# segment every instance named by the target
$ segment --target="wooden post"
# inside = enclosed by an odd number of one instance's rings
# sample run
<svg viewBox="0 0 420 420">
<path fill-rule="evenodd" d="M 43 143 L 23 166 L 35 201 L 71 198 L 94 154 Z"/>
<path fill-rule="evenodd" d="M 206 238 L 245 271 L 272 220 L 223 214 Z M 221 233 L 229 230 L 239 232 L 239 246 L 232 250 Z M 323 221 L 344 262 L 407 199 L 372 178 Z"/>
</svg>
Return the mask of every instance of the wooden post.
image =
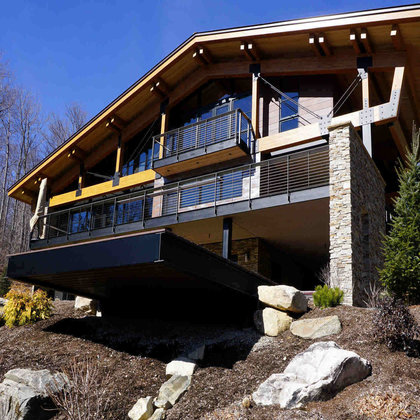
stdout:
<svg viewBox="0 0 420 420">
<path fill-rule="evenodd" d="M 160 135 L 161 133 L 160 142 L 159 155 L 159 159 L 161 159 L 164 157 L 164 153 L 165 139 L 164 134 L 167 130 L 168 124 L 168 116 L 167 112 L 166 107 L 163 107 L 163 110 L 161 114 L 161 124 Z"/>
<path fill-rule="evenodd" d="M 369 108 L 369 79 L 367 70 L 363 69 L 358 69 L 359 73 L 362 78 L 362 99 L 363 111 L 368 112 Z M 372 144 L 371 127 L 371 123 L 366 123 L 362 125 L 362 131 L 363 143 L 369 154 L 372 158 Z"/>
<path fill-rule="evenodd" d="M 80 196 L 82 193 L 82 188 L 84 187 L 85 177 L 85 171 L 84 164 L 82 161 L 80 164 L 80 168 L 78 180 L 78 187 L 76 191 L 76 197 Z"/>
<path fill-rule="evenodd" d="M 118 136 L 117 150 L 116 161 L 115 172 L 113 182 L 113 186 L 115 186 L 119 185 L 119 179 L 121 175 L 121 171 L 123 160 L 123 146 L 121 138 L 121 133 L 119 133 Z"/>
<path fill-rule="evenodd" d="M 255 136 L 256 139 L 260 137 L 259 134 L 259 82 L 258 78 L 254 72 L 252 75 L 252 114 L 251 118 L 253 130 L 254 130 Z"/>
</svg>

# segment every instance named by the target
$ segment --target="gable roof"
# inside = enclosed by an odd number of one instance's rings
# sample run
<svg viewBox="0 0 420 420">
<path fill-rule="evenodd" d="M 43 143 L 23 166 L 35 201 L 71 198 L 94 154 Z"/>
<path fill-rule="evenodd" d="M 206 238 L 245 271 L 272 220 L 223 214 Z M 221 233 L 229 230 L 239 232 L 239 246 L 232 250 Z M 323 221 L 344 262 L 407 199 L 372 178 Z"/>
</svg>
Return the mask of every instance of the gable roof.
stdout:
<svg viewBox="0 0 420 420">
<path fill-rule="evenodd" d="M 159 103 L 150 91 L 151 84 L 158 79 L 164 79 L 171 86 L 175 86 L 196 68 L 192 54 L 198 46 L 206 46 L 215 57 L 221 56 L 222 62 L 230 52 L 238 51 L 238 42 L 250 39 L 260 43 L 265 39 L 287 36 L 288 43 L 282 43 L 282 47 L 287 48 L 287 44 L 291 46 L 298 42 L 296 37 L 309 34 L 311 32 L 322 32 L 347 28 L 358 28 L 365 25 L 369 27 L 394 23 L 406 23 L 420 20 L 420 4 L 404 6 L 322 16 L 219 30 L 195 33 L 167 56 L 89 121 L 77 132 L 11 186 L 8 191 L 10 196 L 28 202 L 32 200 L 31 193 L 36 193 L 37 189 L 33 181 L 39 177 L 46 177 L 54 179 L 68 175 L 68 185 L 73 179 L 76 172 L 76 165 L 67 158 L 68 152 L 76 146 L 89 153 L 104 145 L 104 141 L 110 138 L 110 133 L 105 126 L 108 119 L 115 115 L 127 120 L 133 126 L 128 131 L 131 136 L 140 130 L 138 123 L 132 124 L 135 120 L 141 120 L 144 126 L 159 114 Z M 29 195 L 18 195 L 19 190 L 25 190 Z M 415 41 L 420 45 L 420 39 Z"/>
</svg>

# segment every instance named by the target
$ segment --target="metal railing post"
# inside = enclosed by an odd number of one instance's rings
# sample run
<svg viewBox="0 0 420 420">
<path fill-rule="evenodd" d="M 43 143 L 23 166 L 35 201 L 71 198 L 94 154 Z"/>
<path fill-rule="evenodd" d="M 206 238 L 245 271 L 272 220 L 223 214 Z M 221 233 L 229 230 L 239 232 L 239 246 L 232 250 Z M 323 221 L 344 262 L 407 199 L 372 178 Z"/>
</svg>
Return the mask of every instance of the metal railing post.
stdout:
<svg viewBox="0 0 420 420">
<path fill-rule="evenodd" d="M 178 181 L 177 185 L 177 189 L 176 206 L 176 219 L 177 221 L 179 220 L 179 216 L 180 198 L 180 182 Z"/>
<path fill-rule="evenodd" d="M 217 212 L 216 210 L 217 200 L 217 178 L 218 174 L 216 171 L 215 175 L 214 190 L 214 213 L 216 216 Z"/>
<path fill-rule="evenodd" d="M 290 174 L 290 155 L 288 155 L 287 158 L 287 191 L 286 191 L 288 196 L 288 200 L 290 203 L 290 178 L 289 180 Z"/>
<path fill-rule="evenodd" d="M 112 223 L 111 227 L 113 232 L 115 233 L 115 224 L 117 208 L 116 204 L 118 199 L 114 198 L 113 207 L 113 216 Z"/>
<path fill-rule="evenodd" d="M 145 215 L 146 199 L 146 191 L 144 191 L 143 196 L 142 214 L 142 223 L 144 229 L 145 226 Z"/>
<path fill-rule="evenodd" d="M 90 215 L 88 231 L 91 232 L 92 228 L 93 220 L 93 203 L 91 203 L 89 213 L 90 211 Z"/>
</svg>

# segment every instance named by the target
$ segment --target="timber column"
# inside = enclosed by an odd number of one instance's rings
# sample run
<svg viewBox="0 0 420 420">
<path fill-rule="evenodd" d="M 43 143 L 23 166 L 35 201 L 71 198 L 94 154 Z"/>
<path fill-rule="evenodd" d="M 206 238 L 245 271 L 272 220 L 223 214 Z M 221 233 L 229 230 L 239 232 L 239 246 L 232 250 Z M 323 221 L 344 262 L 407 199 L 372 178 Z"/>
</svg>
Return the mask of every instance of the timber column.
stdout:
<svg viewBox="0 0 420 420">
<path fill-rule="evenodd" d="M 344 292 L 344 304 L 361 306 L 366 298 L 365 291 L 371 282 L 377 281 L 378 277 L 377 268 L 382 266 L 383 261 L 381 241 L 382 235 L 385 231 L 385 184 L 377 168 L 352 124 L 350 122 L 335 126 L 329 127 L 330 197 L 329 209 L 330 213 L 330 274 L 333 285 L 341 288 Z"/>
</svg>

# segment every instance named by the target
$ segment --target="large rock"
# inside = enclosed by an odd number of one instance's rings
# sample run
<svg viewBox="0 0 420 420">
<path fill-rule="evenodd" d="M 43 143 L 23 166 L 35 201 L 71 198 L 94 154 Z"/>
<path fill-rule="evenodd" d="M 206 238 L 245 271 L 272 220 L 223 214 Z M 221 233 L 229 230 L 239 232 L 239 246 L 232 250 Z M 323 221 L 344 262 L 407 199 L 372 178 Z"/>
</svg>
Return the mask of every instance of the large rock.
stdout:
<svg viewBox="0 0 420 420">
<path fill-rule="evenodd" d="M 69 384 L 68 378 L 62 373 L 51 374 L 48 370 L 42 370 L 36 371 L 28 369 L 13 369 L 6 373 L 3 381 L 0 385 L 0 405 L 7 414 L 5 415 L 17 420 L 40 420 L 49 419 L 57 413 L 53 410 L 48 411 L 45 409 L 53 409 L 54 407 L 48 395 L 48 392 L 57 392 L 61 390 Z"/>
<path fill-rule="evenodd" d="M 341 390 L 354 383 L 361 381 L 371 373 L 371 367 L 370 363 L 351 351 L 342 350 L 335 342 L 319 342 L 313 344 L 305 351 L 294 357 L 283 373 L 270 376 L 253 394 L 253 400 L 260 405 L 270 405 L 277 404 L 284 408 L 297 408 L 310 401 L 317 400 L 325 400 L 332 397 Z"/>
<path fill-rule="evenodd" d="M 184 376 L 192 376 L 196 367 L 196 363 L 188 358 L 180 357 L 167 364 L 166 369 L 166 375 L 173 376 L 173 375 Z"/>
<path fill-rule="evenodd" d="M 153 414 L 153 398 L 149 396 L 144 398 L 140 398 L 132 408 L 128 414 L 128 417 L 132 420 L 146 420 L 150 419 Z"/>
<path fill-rule="evenodd" d="M 188 388 L 191 382 L 191 376 L 178 376 L 173 376 L 161 386 L 158 396 L 154 403 L 155 407 L 167 409 L 172 407 L 178 400 L 182 395 Z"/>
<path fill-rule="evenodd" d="M 97 303 L 95 300 L 79 296 L 76 296 L 74 308 L 85 312 L 92 315 L 96 314 L 97 308 Z"/>
<path fill-rule="evenodd" d="M 153 414 L 151 418 L 148 420 L 161 420 L 165 419 L 166 414 L 165 409 L 161 408 L 158 408 Z"/>
<path fill-rule="evenodd" d="M 307 297 L 297 289 L 291 286 L 281 285 L 275 286 L 258 286 L 258 296 L 260 301 L 274 308 L 295 313 L 302 313 L 307 311 Z"/>
<path fill-rule="evenodd" d="M 266 308 L 263 310 L 256 311 L 254 315 L 254 319 L 255 325 L 258 331 L 269 336 L 276 336 L 289 328 L 293 320 L 292 318 L 285 313 L 272 308 Z"/>
<path fill-rule="evenodd" d="M 290 331 L 295 335 L 302 338 L 307 339 L 314 339 L 335 334 L 339 334 L 341 331 L 341 324 L 337 315 L 324 317 L 309 319 L 298 320 L 293 322 L 290 327 Z"/>
</svg>

